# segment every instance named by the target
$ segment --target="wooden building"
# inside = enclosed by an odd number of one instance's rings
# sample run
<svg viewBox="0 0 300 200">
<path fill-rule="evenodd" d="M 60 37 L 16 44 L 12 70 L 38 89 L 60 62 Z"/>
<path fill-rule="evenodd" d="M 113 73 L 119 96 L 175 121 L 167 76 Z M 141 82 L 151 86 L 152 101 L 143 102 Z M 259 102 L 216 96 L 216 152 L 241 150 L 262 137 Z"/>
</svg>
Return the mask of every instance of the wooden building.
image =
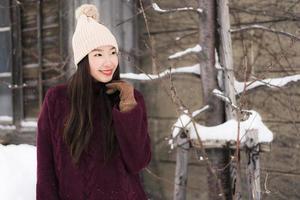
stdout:
<svg viewBox="0 0 300 200">
<path fill-rule="evenodd" d="M 104 0 L 94 1 L 72 0 L 68 1 L 58 0 L 1 0 L 0 7 L 0 100 L 0 143 L 25 143 L 34 144 L 35 140 L 36 122 L 43 98 L 48 88 L 61 82 L 65 81 L 71 76 L 74 71 L 74 67 L 71 42 L 76 22 L 74 14 L 77 7 L 84 3 L 94 3 L 99 9 L 101 22 L 108 26 L 116 36 L 118 41 L 120 50 L 123 56 L 120 61 L 121 68 L 121 72 L 127 72 L 132 71 L 131 63 L 126 58 L 129 56 L 134 58 L 133 52 L 137 45 L 136 19 L 134 15 L 136 8 L 134 1 Z"/>
</svg>

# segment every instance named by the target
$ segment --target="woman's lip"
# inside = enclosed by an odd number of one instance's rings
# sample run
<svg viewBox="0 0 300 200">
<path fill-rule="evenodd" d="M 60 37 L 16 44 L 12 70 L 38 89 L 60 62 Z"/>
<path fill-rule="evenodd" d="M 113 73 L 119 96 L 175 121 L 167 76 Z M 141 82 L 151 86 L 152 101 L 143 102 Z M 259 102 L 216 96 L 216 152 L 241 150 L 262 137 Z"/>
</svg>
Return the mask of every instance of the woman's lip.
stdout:
<svg viewBox="0 0 300 200">
<path fill-rule="evenodd" d="M 111 75 L 113 70 L 100 70 L 103 74 L 107 75 Z"/>
</svg>

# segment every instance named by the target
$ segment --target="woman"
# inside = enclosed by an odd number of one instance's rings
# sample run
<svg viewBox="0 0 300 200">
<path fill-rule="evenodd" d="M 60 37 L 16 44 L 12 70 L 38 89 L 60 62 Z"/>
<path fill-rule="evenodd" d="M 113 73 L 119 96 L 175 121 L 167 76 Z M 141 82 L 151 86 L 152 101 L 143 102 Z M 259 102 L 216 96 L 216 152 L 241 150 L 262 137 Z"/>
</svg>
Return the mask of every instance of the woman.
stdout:
<svg viewBox="0 0 300 200">
<path fill-rule="evenodd" d="M 118 47 L 115 37 L 105 26 L 96 21 L 99 15 L 95 6 L 86 3 L 76 10 L 77 25 L 72 40 L 76 71 L 66 84 L 61 84 L 49 89 L 46 94 L 38 120 L 37 141 L 37 175 L 36 196 L 38 200 L 109 200 L 140 200 L 147 199 L 139 178 L 139 172 L 149 164 L 151 156 L 150 140 L 147 129 L 147 115 L 143 96 L 128 83 L 119 79 Z"/>
</svg>

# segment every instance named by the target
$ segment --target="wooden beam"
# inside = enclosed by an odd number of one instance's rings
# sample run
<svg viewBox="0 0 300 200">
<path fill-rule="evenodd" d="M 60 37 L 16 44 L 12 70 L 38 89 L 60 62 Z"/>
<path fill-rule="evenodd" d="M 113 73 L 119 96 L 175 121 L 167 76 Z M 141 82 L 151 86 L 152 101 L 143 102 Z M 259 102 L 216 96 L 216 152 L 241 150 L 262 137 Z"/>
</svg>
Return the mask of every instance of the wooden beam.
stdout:
<svg viewBox="0 0 300 200">
<path fill-rule="evenodd" d="M 9 131 L 3 132 L 3 130 L 0 134 L 0 144 L 6 145 L 13 144 L 26 144 L 35 145 L 36 143 L 36 137 L 34 133 L 35 132 L 19 132 L 15 130 L 16 131 Z"/>
<path fill-rule="evenodd" d="M 261 198 L 260 176 L 260 163 L 259 159 L 258 134 L 258 130 L 254 129 L 247 131 L 246 137 L 246 141 L 245 146 L 246 144 L 246 154 L 248 159 L 247 162 L 246 172 L 247 176 L 248 188 L 249 196 L 249 200 L 260 200 Z"/>
<path fill-rule="evenodd" d="M 73 55 L 72 48 L 72 36 L 75 29 L 76 20 L 75 19 L 75 9 L 74 4 L 78 1 L 60 1 L 59 17 L 60 37 L 60 53 L 62 61 L 60 62 L 66 62 L 66 66 L 65 68 L 67 72 L 63 77 L 63 80 L 67 80 L 73 73 L 73 71 L 67 69 L 75 68 L 74 67 L 73 59 L 73 57 L 69 55 Z M 64 11 L 68 10 L 68 12 Z"/>
<path fill-rule="evenodd" d="M 199 43 L 202 48 L 202 50 L 199 55 L 199 61 L 200 65 L 203 100 L 202 105 L 209 105 L 210 109 L 208 112 L 205 112 L 205 125 L 210 126 L 218 125 L 224 123 L 225 118 L 224 103 L 219 99 L 214 97 L 212 91 L 219 88 L 217 80 L 217 70 L 215 67 L 215 52 L 217 41 L 217 32 L 216 19 L 217 15 L 216 10 L 216 1 L 206 0 L 198 0 L 198 7 L 202 9 L 203 13 L 199 17 Z M 227 151 L 217 148 L 213 150 L 207 151 L 207 155 L 210 161 L 211 165 L 208 165 L 208 172 L 207 176 L 208 184 L 208 200 L 214 200 L 225 199 L 230 196 L 226 188 L 230 187 L 226 179 L 229 178 L 227 170 L 219 171 L 213 170 L 215 169 L 228 164 L 226 163 L 221 164 L 222 161 L 227 161 L 229 156 Z"/>
<path fill-rule="evenodd" d="M 36 4 L 37 8 L 37 44 L 38 60 L 38 64 L 39 68 L 38 73 L 38 89 L 37 87 L 38 93 L 38 97 L 39 107 L 41 108 L 43 100 L 43 85 L 42 78 L 43 80 L 42 67 L 42 61 L 43 57 L 42 46 L 42 0 L 37 0 Z"/>
<path fill-rule="evenodd" d="M 15 85 L 22 85 L 23 83 L 22 57 L 22 51 L 21 28 L 21 13 L 20 11 L 21 9 L 19 4 L 18 1 L 12 1 L 11 10 L 12 33 L 12 84 Z M 12 95 L 13 93 L 13 123 L 17 128 L 17 129 L 21 127 L 21 122 L 24 117 L 23 98 L 23 90 L 22 88 L 18 88 L 13 90 Z"/>
<path fill-rule="evenodd" d="M 223 67 L 224 77 L 224 94 L 228 97 L 229 97 L 231 101 L 235 106 L 236 104 L 236 100 L 234 88 L 234 77 L 233 64 L 232 43 L 230 31 L 230 18 L 228 4 L 228 0 L 218 0 L 218 20 L 220 27 L 219 25 L 220 44 L 219 49 L 221 66 Z M 226 103 L 225 107 L 226 111 L 226 118 L 227 120 L 232 119 L 236 119 L 237 115 L 236 110 L 232 110 L 232 107 Z"/>
<path fill-rule="evenodd" d="M 223 80 L 223 88 L 225 96 L 228 97 L 233 105 L 236 105 L 236 100 L 234 88 L 234 77 L 233 64 L 232 43 L 230 29 L 230 17 L 228 4 L 228 0 L 217 0 L 217 6 L 218 14 L 217 18 L 219 25 L 219 30 L 218 30 L 220 41 L 219 49 L 220 61 L 222 68 Z M 237 147 L 233 151 L 229 151 L 232 156 L 236 156 L 237 160 L 236 160 L 230 164 L 230 183 L 231 187 L 230 191 L 234 197 L 235 200 L 241 199 L 241 186 L 239 162 L 239 157 L 240 159 L 239 152 L 240 152 L 239 147 L 239 143 L 236 143 Z M 237 119 L 237 112 L 233 108 L 231 104 L 225 103 L 226 120 Z"/>
<path fill-rule="evenodd" d="M 204 140 L 206 141 L 202 141 L 203 146 L 205 149 L 222 148 L 229 148 L 233 150 L 237 149 L 236 148 L 236 141 L 217 140 Z M 258 144 L 257 144 L 259 148 L 259 152 L 270 152 L 271 150 L 271 143 L 263 142 Z M 194 139 L 192 139 L 191 141 L 190 139 L 193 148 L 195 148 L 200 149 L 201 147 L 198 140 Z M 240 148 L 240 150 L 245 150 L 246 148 L 245 144 L 243 143 L 241 143 Z"/>
<path fill-rule="evenodd" d="M 186 191 L 188 175 L 188 154 L 190 146 L 189 140 L 186 135 L 185 133 L 181 133 L 177 138 L 177 145 L 176 164 L 175 178 L 174 193 L 173 200 L 185 200 L 186 198 Z"/>
</svg>

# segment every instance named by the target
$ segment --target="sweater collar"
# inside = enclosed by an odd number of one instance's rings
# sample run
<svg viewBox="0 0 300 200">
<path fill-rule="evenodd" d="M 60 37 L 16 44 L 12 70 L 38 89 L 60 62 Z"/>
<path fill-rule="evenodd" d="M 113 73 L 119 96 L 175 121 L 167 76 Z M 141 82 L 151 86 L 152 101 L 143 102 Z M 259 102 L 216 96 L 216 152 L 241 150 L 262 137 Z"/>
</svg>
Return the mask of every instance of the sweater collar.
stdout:
<svg viewBox="0 0 300 200">
<path fill-rule="evenodd" d="M 100 94 L 100 92 L 106 89 L 105 85 L 106 84 L 98 81 L 93 80 L 92 83 L 92 89 L 95 94 Z"/>
</svg>

